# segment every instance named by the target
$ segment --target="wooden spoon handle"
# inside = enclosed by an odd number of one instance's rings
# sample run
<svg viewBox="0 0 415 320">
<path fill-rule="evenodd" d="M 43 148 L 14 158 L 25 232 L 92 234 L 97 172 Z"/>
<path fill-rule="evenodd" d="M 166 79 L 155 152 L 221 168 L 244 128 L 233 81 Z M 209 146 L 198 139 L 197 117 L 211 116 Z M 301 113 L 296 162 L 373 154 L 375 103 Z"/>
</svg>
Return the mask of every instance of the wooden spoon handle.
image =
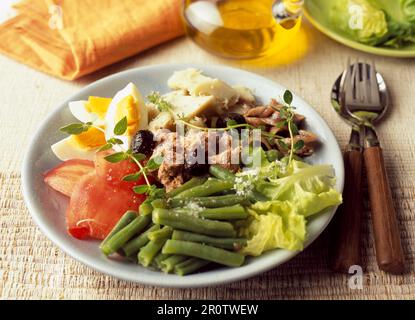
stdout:
<svg viewBox="0 0 415 320">
<path fill-rule="evenodd" d="M 372 215 L 373 227 L 377 260 L 380 269 L 392 273 L 403 273 L 405 270 L 405 262 L 395 210 L 393 205 L 393 201 L 384 163 L 384 160 L 381 147 L 377 146 L 373 146 L 364 149 L 364 157 L 367 174 L 370 200 Z"/>
<path fill-rule="evenodd" d="M 362 208 L 362 152 L 355 150 L 349 150 L 344 153 L 345 173 L 345 185 L 343 193 L 343 203 L 337 211 L 333 223 L 332 233 L 330 248 L 330 266 L 332 270 L 339 272 L 348 272 L 351 265 L 360 265 L 361 261 L 360 243 Z"/>
</svg>

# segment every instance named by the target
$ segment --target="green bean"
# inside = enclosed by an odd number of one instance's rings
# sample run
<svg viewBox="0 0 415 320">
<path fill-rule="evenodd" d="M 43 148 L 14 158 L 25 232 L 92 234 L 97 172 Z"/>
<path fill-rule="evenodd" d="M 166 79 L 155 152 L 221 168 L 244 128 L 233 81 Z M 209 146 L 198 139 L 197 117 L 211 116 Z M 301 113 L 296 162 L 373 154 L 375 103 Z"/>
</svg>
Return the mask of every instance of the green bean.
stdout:
<svg viewBox="0 0 415 320">
<path fill-rule="evenodd" d="M 100 248 L 106 244 L 110 238 L 112 238 L 115 234 L 126 226 L 137 217 L 137 212 L 130 210 L 128 210 L 121 218 L 117 223 L 110 233 L 107 236 L 100 244 Z"/>
<path fill-rule="evenodd" d="M 165 208 L 166 206 L 166 201 L 163 199 L 156 199 L 152 201 L 151 204 L 154 210 L 155 207 L 156 208 Z"/>
<path fill-rule="evenodd" d="M 135 235 L 142 231 L 151 221 L 151 217 L 148 215 L 146 216 L 138 216 L 126 226 L 116 233 L 103 245 L 101 247 L 102 252 L 106 255 L 110 255 L 120 249 L 129 240 Z"/>
<path fill-rule="evenodd" d="M 219 179 L 228 180 L 234 181 L 235 177 L 235 175 L 230 171 L 218 165 L 211 165 L 209 169 L 209 173 L 213 176 Z"/>
<path fill-rule="evenodd" d="M 153 208 L 149 199 L 146 199 L 139 207 L 139 211 L 140 215 L 147 215 L 152 213 Z"/>
<path fill-rule="evenodd" d="M 161 266 L 161 270 L 166 273 L 173 271 L 174 267 L 178 264 L 182 262 L 187 259 L 188 259 L 188 257 L 181 255 L 170 255 L 167 259 L 163 260 L 160 264 Z"/>
<path fill-rule="evenodd" d="M 153 260 L 154 263 L 157 268 L 161 269 L 163 268 L 162 263 L 165 260 L 170 257 L 172 257 L 172 255 L 167 254 L 159 253 Z"/>
<path fill-rule="evenodd" d="M 191 188 L 180 193 L 174 198 L 179 199 L 199 197 L 203 197 L 212 195 L 219 192 L 227 190 L 232 189 L 234 182 L 229 180 L 221 180 L 214 178 L 209 178 L 206 182 L 201 185 Z"/>
<path fill-rule="evenodd" d="M 195 203 L 202 207 L 213 208 L 228 206 L 234 205 L 240 203 L 246 203 L 246 197 L 234 195 L 224 195 L 222 196 L 201 197 L 197 197 L 190 199 L 182 199 L 172 198 L 167 201 L 167 207 L 172 208 L 183 207 L 190 202 Z"/>
<path fill-rule="evenodd" d="M 158 238 L 157 240 L 153 240 L 148 242 L 144 247 L 142 247 L 138 253 L 138 259 L 139 263 L 146 267 L 149 266 L 154 258 L 160 251 L 167 240 L 167 238 Z"/>
<path fill-rule="evenodd" d="M 188 241 L 201 243 L 217 247 L 236 251 L 242 248 L 246 244 L 247 240 L 244 238 L 220 238 L 212 237 L 204 235 L 178 230 L 174 230 L 171 239 L 176 240 Z"/>
<path fill-rule="evenodd" d="M 194 272 L 209 264 L 210 262 L 206 260 L 195 258 L 191 258 L 179 264 L 174 267 L 174 272 L 178 275 L 183 276 Z"/>
<path fill-rule="evenodd" d="M 253 203 L 260 201 L 268 201 L 271 200 L 266 197 L 266 196 L 259 192 L 255 190 L 252 190 L 248 196 L 248 199 Z"/>
<path fill-rule="evenodd" d="M 198 243 L 178 240 L 167 240 L 162 250 L 162 253 L 169 254 L 177 254 L 190 256 L 214 262 L 224 265 L 232 267 L 238 267 L 242 265 L 244 261 L 245 256 L 239 253 L 226 251 L 226 250 Z"/>
<path fill-rule="evenodd" d="M 167 193 L 166 196 L 167 198 L 171 198 L 176 196 L 182 192 L 192 188 L 203 184 L 207 179 L 207 177 L 194 177 L 192 178 L 179 187 Z"/>
<path fill-rule="evenodd" d="M 201 211 L 198 211 L 197 214 L 201 218 L 213 220 L 237 220 L 246 219 L 248 216 L 248 214 L 244 207 L 238 204 L 236 205 L 217 208 L 201 208 Z M 194 214 L 194 210 L 189 207 L 185 207 L 181 208 L 177 208 L 171 210 L 176 213 L 183 214 Z"/>
<path fill-rule="evenodd" d="M 247 211 L 239 204 L 236 205 L 218 208 L 209 208 L 204 210 L 199 213 L 200 216 L 207 219 L 222 220 L 246 219 L 248 215 Z"/>
<path fill-rule="evenodd" d="M 180 214 L 166 209 L 162 209 L 156 208 L 153 212 L 153 222 L 159 224 L 170 226 L 170 227 L 194 232 L 208 235 L 228 237 L 233 237 L 237 234 L 233 227 L 229 222 L 225 222 L 212 220 L 203 219 L 187 214 Z"/>
<path fill-rule="evenodd" d="M 127 256 L 137 255 L 136 254 L 137 252 L 150 241 L 148 238 L 148 234 L 153 231 L 157 230 L 161 227 L 158 225 L 153 225 L 139 236 L 131 240 L 125 244 L 122 248 L 122 249 Z"/>
<path fill-rule="evenodd" d="M 173 230 L 171 227 L 167 226 L 164 227 L 158 230 L 153 231 L 148 234 L 148 238 L 150 241 L 159 239 L 160 238 L 170 238 L 172 234 Z"/>
</svg>

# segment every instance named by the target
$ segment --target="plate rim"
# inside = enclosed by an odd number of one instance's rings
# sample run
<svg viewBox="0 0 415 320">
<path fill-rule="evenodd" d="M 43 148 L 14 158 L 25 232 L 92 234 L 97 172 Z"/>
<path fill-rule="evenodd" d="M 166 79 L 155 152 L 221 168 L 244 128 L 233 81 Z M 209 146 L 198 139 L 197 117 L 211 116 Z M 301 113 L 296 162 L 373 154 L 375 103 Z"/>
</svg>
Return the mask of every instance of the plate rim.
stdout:
<svg viewBox="0 0 415 320">
<path fill-rule="evenodd" d="M 145 275 L 140 277 L 133 278 L 116 272 L 113 267 L 103 267 L 92 261 L 82 254 L 70 249 L 68 245 L 62 240 L 56 237 L 50 229 L 45 224 L 42 220 L 42 210 L 38 209 L 34 197 L 34 193 L 30 188 L 31 182 L 33 178 L 29 173 L 31 169 L 31 156 L 34 152 L 36 140 L 40 138 L 40 134 L 49 124 L 52 118 L 63 111 L 69 101 L 72 101 L 76 96 L 81 95 L 108 81 L 121 77 L 127 77 L 141 71 L 163 68 L 179 68 L 194 67 L 202 70 L 207 69 L 221 70 L 223 72 L 232 72 L 245 73 L 246 76 L 255 76 L 257 79 L 267 83 L 272 86 L 286 88 L 278 82 L 274 81 L 263 76 L 249 71 L 237 68 L 214 64 L 186 63 L 168 63 L 164 64 L 156 64 L 134 68 L 115 73 L 93 82 L 78 90 L 62 103 L 55 107 L 52 111 L 40 124 L 36 129 L 35 133 L 30 141 L 23 158 L 22 167 L 22 191 L 24 200 L 32 219 L 46 237 L 55 245 L 64 252 L 77 261 L 101 273 L 126 281 L 161 287 L 174 288 L 191 288 L 215 286 L 246 279 L 265 272 L 287 262 L 306 249 L 310 244 L 316 240 L 327 227 L 337 210 L 338 205 L 331 209 L 330 216 L 328 216 L 325 223 L 318 232 L 308 239 L 302 251 L 288 251 L 285 257 L 274 263 L 265 264 L 249 268 L 244 272 L 234 272 L 230 277 L 225 279 L 212 277 L 209 281 L 192 279 L 194 283 L 187 283 L 184 281 L 174 281 L 168 278 L 157 281 L 153 279 L 148 280 Z M 336 172 L 336 178 L 339 183 L 339 192 L 342 193 L 344 185 L 344 165 L 342 159 L 340 146 L 334 134 L 326 122 L 316 110 L 298 94 L 294 91 L 290 89 L 294 97 L 309 108 L 311 108 L 320 124 L 324 126 L 324 131 L 329 133 L 334 139 L 336 152 L 340 157 L 338 172 Z"/>
<path fill-rule="evenodd" d="M 361 43 L 346 37 L 334 31 L 330 28 L 319 22 L 312 14 L 309 9 L 309 1 L 305 1 L 303 9 L 304 14 L 308 21 L 317 29 L 322 33 L 339 43 L 354 49 L 364 52 L 381 56 L 384 56 L 396 58 L 415 58 L 415 49 L 408 51 L 396 49 L 379 47 L 371 46 Z"/>
</svg>

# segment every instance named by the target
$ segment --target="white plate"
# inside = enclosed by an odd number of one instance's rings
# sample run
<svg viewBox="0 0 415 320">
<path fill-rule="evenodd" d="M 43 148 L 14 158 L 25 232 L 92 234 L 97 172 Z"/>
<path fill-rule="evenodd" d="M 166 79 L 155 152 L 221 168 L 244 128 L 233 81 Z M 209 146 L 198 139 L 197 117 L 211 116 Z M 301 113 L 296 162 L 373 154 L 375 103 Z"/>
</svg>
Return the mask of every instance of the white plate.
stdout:
<svg viewBox="0 0 415 320">
<path fill-rule="evenodd" d="M 101 272 L 126 280 L 151 285 L 173 287 L 198 287 L 215 285 L 247 278 L 275 267 L 293 258 L 298 252 L 283 250 L 274 250 L 255 258 L 249 258 L 243 266 L 238 268 L 222 268 L 183 277 L 150 270 L 131 263 L 106 258 L 100 253 L 97 241 L 81 241 L 67 235 L 65 223 L 65 212 L 68 202 L 65 197 L 47 187 L 43 181 L 42 173 L 58 164 L 59 160 L 51 152 L 50 145 L 64 137 L 57 129 L 62 126 L 75 120 L 67 107 L 68 101 L 87 99 L 90 95 L 110 97 L 129 82 L 134 82 L 145 96 L 152 91 L 167 92 L 166 80 L 175 71 L 191 66 L 202 69 L 207 75 L 221 79 L 231 84 L 243 85 L 253 89 L 258 99 L 267 102 L 271 97 L 280 98 L 286 88 L 272 81 L 252 73 L 229 67 L 176 64 L 170 65 L 158 65 L 129 70 L 105 78 L 89 85 L 63 103 L 43 122 L 33 138 L 25 155 L 22 171 L 23 192 L 25 201 L 34 220 L 45 235 L 64 251 L 77 260 Z M 316 154 L 309 158 L 311 162 L 333 164 L 337 179 L 336 187 L 339 192 L 343 191 L 344 170 L 341 152 L 336 139 L 326 123 L 310 105 L 294 94 L 293 104 L 297 107 L 298 112 L 305 116 L 308 129 L 317 134 L 322 145 Z M 310 244 L 326 227 L 334 214 L 335 208 L 311 218 L 307 227 L 308 236 L 306 245 Z"/>
</svg>

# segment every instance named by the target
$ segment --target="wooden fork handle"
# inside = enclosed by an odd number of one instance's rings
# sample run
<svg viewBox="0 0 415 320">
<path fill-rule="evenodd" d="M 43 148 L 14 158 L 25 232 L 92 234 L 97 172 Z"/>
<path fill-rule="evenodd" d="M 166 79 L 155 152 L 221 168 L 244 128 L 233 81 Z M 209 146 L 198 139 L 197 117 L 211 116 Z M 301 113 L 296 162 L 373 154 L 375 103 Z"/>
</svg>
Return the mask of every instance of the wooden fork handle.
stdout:
<svg viewBox="0 0 415 320">
<path fill-rule="evenodd" d="M 350 266 L 355 265 L 361 265 L 361 259 L 360 244 L 362 209 L 362 153 L 357 150 L 349 150 L 344 153 L 345 173 L 345 185 L 343 193 L 343 203 L 338 209 L 333 222 L 333 224 L 330 248 L 330 268 L 335 271 L 348 273 Z"/>
<path fill-rule="evenodd" d="M 373 146 L 365 149 L 364 154 L 365 165 L 367 173 L 368 184 L 370 200 L 376 253 L 378 265 L 383 270 L 387 272 L 399 274 L 405 272 L 405 262 L 395 210 L 393 205 L 393 201 L 385 167 L 381 146 Z"/>
</svg>

